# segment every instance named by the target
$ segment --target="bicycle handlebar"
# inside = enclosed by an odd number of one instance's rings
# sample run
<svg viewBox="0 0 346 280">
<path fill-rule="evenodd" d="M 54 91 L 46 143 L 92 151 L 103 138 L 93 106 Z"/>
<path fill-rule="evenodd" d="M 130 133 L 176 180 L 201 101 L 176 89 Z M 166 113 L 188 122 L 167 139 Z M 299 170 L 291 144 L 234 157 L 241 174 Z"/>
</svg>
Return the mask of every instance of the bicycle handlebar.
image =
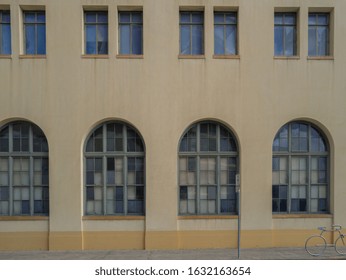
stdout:
<svg viewBox="0 0 346 280">
<path fill-rule="evenodd" d="M 338 231 L 342 229 L 341 225 L 332 225 L 331 228 L 332 226 L 332 231 Z M 318 227 L 318 230 L 325 231 L 327 231 L 326 227 Z"/>
</svg>

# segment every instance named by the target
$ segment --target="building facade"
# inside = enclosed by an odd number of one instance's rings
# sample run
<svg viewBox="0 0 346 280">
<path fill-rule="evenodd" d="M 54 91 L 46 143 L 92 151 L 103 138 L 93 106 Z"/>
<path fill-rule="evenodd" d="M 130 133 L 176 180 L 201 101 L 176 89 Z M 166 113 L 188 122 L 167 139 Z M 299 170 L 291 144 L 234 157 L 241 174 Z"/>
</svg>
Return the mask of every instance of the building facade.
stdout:
<svg viewBox="0 0 346 280">
<path fill-rule="evenodd" d="M 346 171 L 346 82 L 344 70 L 346 63 L 346 21 L 343 15 L 346 10 L 346 2 L 341 0 L 214 0 L 59 0 L 0 0 L 0 250 L 184 249 L 191 248 L 237 248 L 238 217 L 241 221 L 241 247 L 302 246 L 306 238 L 319 226 L 346 225 Z M 240 197 L 238 191 L 237 174 L 240 174 Z"/>
</svg>

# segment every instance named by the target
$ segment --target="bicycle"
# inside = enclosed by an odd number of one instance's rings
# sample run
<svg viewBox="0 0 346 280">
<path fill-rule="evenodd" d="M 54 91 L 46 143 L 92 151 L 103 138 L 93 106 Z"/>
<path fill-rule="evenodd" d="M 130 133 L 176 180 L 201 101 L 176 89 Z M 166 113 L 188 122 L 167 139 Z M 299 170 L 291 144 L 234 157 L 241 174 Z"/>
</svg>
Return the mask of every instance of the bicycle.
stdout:
<svg viewBox="0 0 346 280">
<path fill-rule="evenodd" d="M 346 255 L 346 237 L 341 231 L 342 227 L 339 225 L 332 225 L 332 228 L 328 230 L 324 227 L 318 227 L 318 231 L 319 229 L 321 231 L 319 235 L 313 235 L 306 240 L 305 245 L 305 250 L 312 256 L 319 256 L 323 254 L 327 247 L 334 247 L 337 253 L 341 255 Z M 338 237 L 333 244 L 327 244 L 327 242 L 323 235 L 326 232 L 337 232 L 339 236 Z"/>
</svg>

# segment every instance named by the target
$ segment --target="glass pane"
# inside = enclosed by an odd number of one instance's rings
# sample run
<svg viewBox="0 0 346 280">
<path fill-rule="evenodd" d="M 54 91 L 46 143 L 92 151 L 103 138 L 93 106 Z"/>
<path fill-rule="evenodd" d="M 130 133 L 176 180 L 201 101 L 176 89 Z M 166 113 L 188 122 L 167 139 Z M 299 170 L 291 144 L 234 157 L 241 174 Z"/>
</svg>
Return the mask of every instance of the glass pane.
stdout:
<svg viewBox="0 0 346 280">
<path fill-rule="evenodd" d="M 36 14 L 33 12 L 25 12 L 24 15 L 24 19 L 25 23 L 33 23 L 35 22 Z"/>
<path fill-rule="evenodd" d="M 94 25 L 87 25 L 86 28 L 86 54 L 96 54 L 96 26 Z"/>
<path fill-rule="evenodd" d="M 329 23 L 329 15 L 327 14 L 318 14 L 317 19 L 317 24 L 320 25 L 328 25 Z"/>
<path fill-rule="evenodd" d="M 192 26 L 192 54 L 197 55 L 203 54 L 203 26 L 198 25 L 196 26 Z"/>
<path fill-rule="evenodd" d="M 319 191 L 318 186 L 312 186 L 311 189 L 311 198 L 318 198 L 319 196 Z"/>
<path fill-rule="evenodd" d="M 296 21 L 296 14 L 292 13 L 286 13 L 284 17 L 284 23 L 287 24 L 291 25 L 295 25 Z"/>
<path fill-rule="evenodd" d="M 203 14 L 201 13 L 192 13 L 192 22 L 195 23 L 203 23 Z"/>
<path fill-rule="evenodd" d="M 208 197 L 208 188 L 205 186 L 201 187 L 200 188 L 200 199 L 207 199 Z"/>
<path fill-rule="evenodd" d="M 132 32 L 132 53 L 135 54 L 142 54 L 142 26 L 140 25 L 133 25 Z"/>
<path fill-rule="evenodd" d="M 283 24 L 283 13 L 275 13 L 274 18 L 274 24 Z"/>
<path fill-rule="evenodd" d="M 1 48 L 2 54 L 6 55 L 11 54 L 11 29 L 9 24 L 3 24 L 2 27 L 2 36 L 1 40 L 2 44 Z"/>
<path fill-rule="evenodd" d="M 223 26 L 218 25 L 214 27 L 214 50 L 215 54 L 225 54 L 224 45 L 224 26 Z"/>
<path fill-rule="evenodd" d="M 309 14 L 309 16 L 308 21 L 309 25 L 315 25 L 317 21 L 316 20 L 316 14 Z"/>
<path fill-rule="evenodd" d="M 214 13 L 214 23 L 224 23 L 224 13 Z"/>
<path fill-rule="evenodd" d="M 284 54 L 283 47 L 283 27 L 281 26 L 275 26 L 274 31 L 274 51 L 276 56 L 281 56 Z"/>
<path fill-rule="evenodd" d="M 236 53 L 236 39 L 237 33 L 236 28 L 235 26 L 231 26 L 226 28 L 226 54 L 230 54 L 235 55 Z"/>
<path fill-rule="evenodd" d="M 46 54 L 46 26 L 44 25 L 37 25 L 37 54 Z"/>
<path fill-rule="evenodd" d="M 128 12 L 123 12 L 119 13 L 119 22 L 122 23 L 129 23 L 130 21 L 130 13 Z"/>
<path fill-rule="evenodd" d="M 120 25 L 120 54 L 130 54 L 130 26 L 128 25 Z"/>
<path fill-rule="evenodd" d="M 285 56 L 291 56 L 295 55 L 295 27 L 286 27 L 285 30 Z"/>
<path fill-rule="evenodd" d="M 88 23 L 96 23 L 96 12 L 86 12 L 85 15 L 85 22 Z"/>
<path fill-rule="evenodd" d="M 180 12 L 180 23 L 189 23 L 190 21 L 190 13 L 188 12 Z"/>
<path fill-rule="evenodd" d="M 190 30 L 190 26 L 189 26 L 184 25 L 180 26 L 180 53 L 183 54 L 191 54 L 191 47 Z"/>
<path fill-rule="evenodd" d="M 97 21 L 97 22 L 102 23 L 107 23 L 108 21 L 108 13 L 106 12 L 98 12 Z"/>
<path fill-rule="evenodd" d="M 310 203 L 311 212 L 318 212 L 318 199 L 312 199 L 311 198 Z"/>
<path fill-rule="evenodd" d="M 235 13 L 226 13 L 225 16 L 225 22 L 228 23 L 233 24 L 237 24 L 237 14 Z"/>
<path fill-rule="evenodd" d="M 107 54 L 108 52 L 108 26 L 106 25 L 98 25 L 97 32 L 97 48 L 98 54 Z"/>
<path fill-rule="evenodd" d="M 141 12 L 139 13 L 132 13 L 132 22 L 137 23 L 142 23 L 143 19 L 142 21 L 142 14 Z"/>
<path fill-rule="evenodd" d="M 310 27 L 309 25 L 308 36 L 308 52 L 309 56 L 316 56 L 317 54 L 317 48 L 316 41 L 317 43 L 316 32 L 316 28 L 314 27 Z M 310 20 L 310 17 L 309 18 Z"/>
<path fill-rule="evenodd" d="M 185 201 L 180 201 L 179 206 L 179 213 L 183 214 L 187 214 L 187 200 L 183 200 Z"/>
<path fill-rule="evenodd" d="M 318 51 L 318 55 L 320 56 L 324 56 L 328 55 L 328 28 L 326 27 L 318 27 L 317 30 L 317 37 Z"/>
<path fill-rule="evenodd" d="M 35 51 L 36 47 L 35 40 L 35 26 L 33 25 L 26 25 L 25 28 L 25 48 L 26 54 L 32 54 L 32 55 L 36 54 Z"/>
</svg>

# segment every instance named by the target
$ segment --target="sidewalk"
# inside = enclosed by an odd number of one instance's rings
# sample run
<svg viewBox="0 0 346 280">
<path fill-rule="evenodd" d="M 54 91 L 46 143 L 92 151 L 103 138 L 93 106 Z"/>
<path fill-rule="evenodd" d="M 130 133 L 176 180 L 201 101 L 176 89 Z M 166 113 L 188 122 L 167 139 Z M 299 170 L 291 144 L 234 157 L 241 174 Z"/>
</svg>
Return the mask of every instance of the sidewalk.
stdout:
<svg viewBox="0 0 346 280">
<path fill-rule="evenodd" d="M 0 260 L 234 260 L 238 259 L 238 253 L 237 249 L 201 249 L 199 250 L 126 250 L 104 251 L 0 251 Z M 240 252 L 240 260 L 308 260 L 329 259 L 346 260 L 346 256 L 341 256 L 337 254 L 333 248 L 327 248 L 324 257 L 313 257 L 307 254 L 304 248 L 263 248 L 259 249 L 242 249 Z"/>
</svg>

